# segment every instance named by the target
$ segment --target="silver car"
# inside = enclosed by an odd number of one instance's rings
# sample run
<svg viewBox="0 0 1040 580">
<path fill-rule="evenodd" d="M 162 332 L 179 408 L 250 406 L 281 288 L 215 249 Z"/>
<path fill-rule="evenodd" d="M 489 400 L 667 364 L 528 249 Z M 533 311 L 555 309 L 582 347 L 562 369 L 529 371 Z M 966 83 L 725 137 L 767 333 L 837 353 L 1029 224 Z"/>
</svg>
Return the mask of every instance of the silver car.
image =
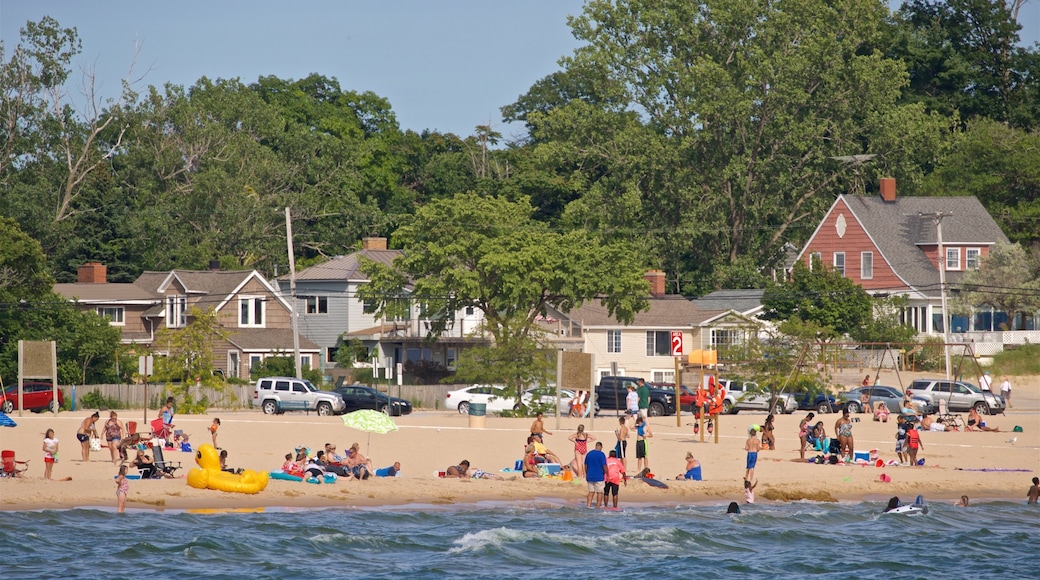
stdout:
<svg viewBox="0 0 1040 580">
<path fill-rule="evenodd" d="M 994 414 L 1003 413 L 1005 409 L 1005 403 L 1002 397 L 987 391 L 983 391 L 977 386 L 969 382 L 939 379 L 917 379 L 911 384 L 910 389 L 913 395 L 927 398 L 933 405 L 937 406 L 940 399 L 946 400 L 950 411 L 966 411 L 973 408 L 980 414 Z"/>
<path fill-rule="evenodd" d="M 720 379 L 719 384 L 727 390 L 723 403 L 723 408 L 725 413 L 735 414 L 742 410 L 758 410 L 771 412 L 776 415 L 793 413 L 797 408 L 797 401 L 791 394 L 787 393 L 778 394 L 774 403 L 771 393 L 759 390 L 757 383 L 750 381 Z"/>
</svg>

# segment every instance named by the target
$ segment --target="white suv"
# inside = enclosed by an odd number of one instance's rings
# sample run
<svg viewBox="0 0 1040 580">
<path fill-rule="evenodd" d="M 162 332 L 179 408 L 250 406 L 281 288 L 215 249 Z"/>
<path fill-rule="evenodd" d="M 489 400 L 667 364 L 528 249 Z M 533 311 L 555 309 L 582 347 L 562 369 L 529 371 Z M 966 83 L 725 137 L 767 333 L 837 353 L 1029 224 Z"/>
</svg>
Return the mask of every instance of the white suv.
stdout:
<svg viewBox="0 0 1040 580">
<path fill-rule="evenodd" d="M 308 381 L 289 377 L 267 377 L 258 380 L 253 392 L 253 403 L 261 408 L 265 414 L 278 414 L 288 411 L 316 411 L 318 415 L 325 416 L 345 411 L 345 404 L 343 398 L 338 394 L 333 392 L 321 391 Z"/>
<path fill-rule="evenodd" d="M 720 379 L 718 383 L 726 389 L 726 393 L 723 403 L 724 412 L 734 414 L 742 410 L 759 410 L 771 412 L 776 415 L 793 413 L 797 408 L 797 401 L 790 393 L 783 393 L 776 395 L 776 402 L 772 402 L 772 396 L 769 392 L 759 391 L 757 383 L 747 381 Z"/>
</svg>

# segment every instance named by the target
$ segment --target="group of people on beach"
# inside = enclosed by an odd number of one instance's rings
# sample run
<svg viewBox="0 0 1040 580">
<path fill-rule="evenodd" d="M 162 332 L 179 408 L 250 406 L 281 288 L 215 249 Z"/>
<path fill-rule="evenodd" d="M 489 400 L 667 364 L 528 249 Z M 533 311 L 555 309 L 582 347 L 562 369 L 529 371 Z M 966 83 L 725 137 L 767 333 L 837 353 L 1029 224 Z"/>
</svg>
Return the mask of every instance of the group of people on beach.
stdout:
<svg viewBox="0 0 1040 580">
<path fill-rule="evenodd" d="M 394 462 L 390 467 L 375 469 L 372 461 L 361 453 L 359 443 L 355 442 L 346 450 L 344 455 L 340 455 L 334 443 L 325 443 L 323 448 L 312 454 L 310 448 L 302 445 L 295 448 L 294 452 L 287 453 L 281 470 L 286 474 L 308 480 L 322 481 L 328 473 L 348 479 L 366 480 L 372 477 L 390 477 L 399 476 L 401 469 L 401 462 Z"/>
</svg>

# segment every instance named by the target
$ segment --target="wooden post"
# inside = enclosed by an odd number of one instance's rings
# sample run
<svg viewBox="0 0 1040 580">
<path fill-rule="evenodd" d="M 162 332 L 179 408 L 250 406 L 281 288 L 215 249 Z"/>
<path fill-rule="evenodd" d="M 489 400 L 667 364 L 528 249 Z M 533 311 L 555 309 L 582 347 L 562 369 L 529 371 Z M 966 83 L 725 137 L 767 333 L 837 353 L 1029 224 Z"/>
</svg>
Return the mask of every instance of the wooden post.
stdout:
<svg viewBox="0 0 1040 580">
<path fill-rule="evenodd" d="M 681 427 L 681 379 L 680 357 L 674 357 L 674 365 L 675 396 L 676 416 L 676 421 L 677 427 Z"/>
<path fill-rule="evenodd" d="M 714 443 L 717 444 L 719 443 L 719 437 L 720 427 L 719 420 L 720 414 L 715 414 L 717 415 L 713 415 L 714 427 Z"/>
</svg>

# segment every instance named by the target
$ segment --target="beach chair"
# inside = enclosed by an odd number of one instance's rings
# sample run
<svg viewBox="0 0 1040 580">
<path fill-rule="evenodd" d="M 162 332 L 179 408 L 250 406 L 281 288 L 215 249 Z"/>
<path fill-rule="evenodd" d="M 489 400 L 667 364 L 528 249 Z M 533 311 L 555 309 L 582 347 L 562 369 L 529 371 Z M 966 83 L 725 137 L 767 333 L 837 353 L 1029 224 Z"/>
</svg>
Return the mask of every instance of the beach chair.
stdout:
<svg viewBox="0 0 1040 580">
<path fill-rule="evenodd" d="M 937 419 L 948 426 L 954 426 L 959 429 L 963 429 L 965 425 L 963 420 L 960 414 L 954 414 L 949 412 L 947 400 L 940 398 L 938 401 L 938 410 Z"/>
<path fill-rule="evenodd" d="M 169 429 L 163 422 L 162 418 L 156 418 L 150 422 L 152 430 L 152 438 L 160 438 L 166 440 L 171 438 L 173 434 L 171 433 Z"/>
<path fill-rule="evenodd" d="M 0 454 L 0 458 L 2 458 L 2 477 L 21 477 L 21 474 L 28 469 L 28 461 L 17 461 L 15 451 L 11 450 L 3 450 Z M 17 467 L 20 465 L 24 467 L 21 468 Z"/>
<path fill-rule="evenodd" d="M 168 461 L 164 458 L 162 446 L 153 446 L 152 449 L 154 462 L 159 472 L 173 477 L 176 470 L 181 469 L 181 462 Z"/>
</svg>

